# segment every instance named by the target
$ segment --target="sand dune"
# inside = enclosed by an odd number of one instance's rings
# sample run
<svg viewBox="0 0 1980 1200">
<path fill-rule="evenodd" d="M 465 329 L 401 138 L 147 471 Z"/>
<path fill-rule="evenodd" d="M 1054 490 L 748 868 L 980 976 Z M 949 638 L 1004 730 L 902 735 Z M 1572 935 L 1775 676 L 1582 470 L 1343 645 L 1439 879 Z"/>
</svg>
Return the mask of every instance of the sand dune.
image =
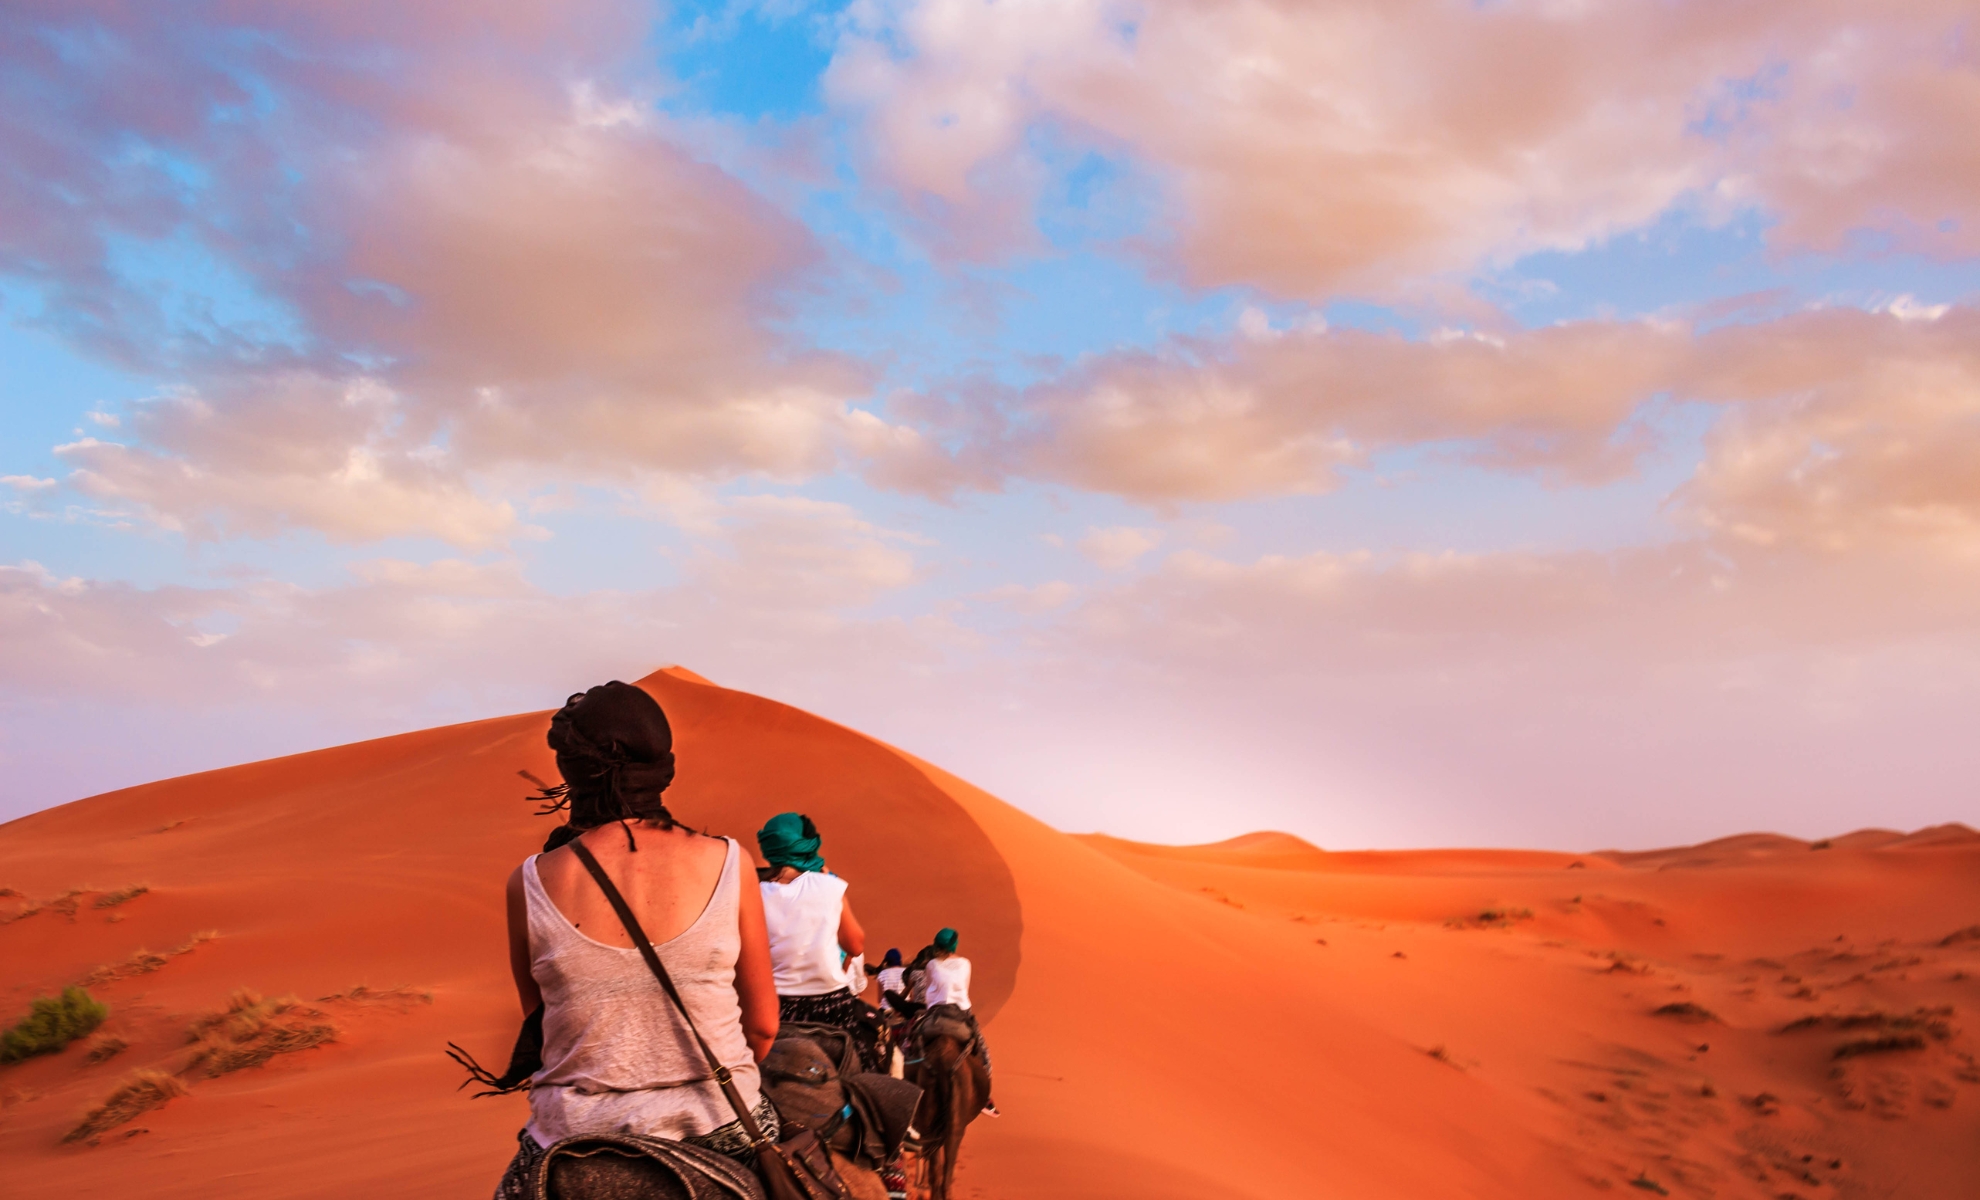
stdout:
<svg viewBox="0 0 1980 1200">
<path fill-rule="evenodd" d="M 1282 833 L 1179 848 L 1059 833 L 937 768 L 826 721 L 674 670 L 644 679 L 676 720 L 682 769 L 674 804 L 683 819 L 742 837 L 781 808 L 813 813 L 875 939 L 911 950 L 943 923 L 963 930 L 996 1054 L 1002 1120 L 978 1122 L 965 1154 L 963 1194 L 990 1197 L 1544 1197 L 1582 1195 L 1968 1197 L 1980 1175 L 1980 1073 L 1965 1025 L 1979 995 L 1980 835 L 1959 825 L 1907 834 L 1871 830 L 1812 844 L 1761 834 L 1642 854 L 1485 851 L 1329 852 Z M 93 1065 L 84 1046 L 0 1068 L 0 1159 L 9 1196 L 486 1196 L 523 1117 L 520 1098 L 466 1100 L 440 1047 L 451 1038 L 499 1060 L 518 1020 L 502 957 L 500 880 L 543 836 L 516 771 L 550 771 L 542 712 L 454 726 L 128 789 L 0 825 L 0 913 L 0 931 L 0 1004 L 18 1014 L 33 996 L 90 978 L 125 1049 Z M 184 1066 L 186 1027 L 240 989 L 296 998 L 336 1040 L 212 1078 L 192 1069 L 189 1092 L 88 1143 L 60 1140 L 134 1068 Z"/>
</svg>

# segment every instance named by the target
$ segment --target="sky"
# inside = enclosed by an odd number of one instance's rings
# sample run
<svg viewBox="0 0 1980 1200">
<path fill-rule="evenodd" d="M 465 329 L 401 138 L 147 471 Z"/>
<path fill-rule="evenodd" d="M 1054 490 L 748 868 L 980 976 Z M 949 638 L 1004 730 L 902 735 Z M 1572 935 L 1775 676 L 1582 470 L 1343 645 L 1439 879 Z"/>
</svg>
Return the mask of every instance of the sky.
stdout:
<svg viewBox="0 0 1980 1200">
<path fill-rule="evenodd" d="M 945 766 L 1059 827 L 1180 843 L 1278 827 L 1326 846 L 1652 846 L 1764 828 L 1807 837 L 1980 818 L 1980 57 L 1971 5 L 1930 0 L 1168 0 L 735 0 L 731 3 L 11 0 L 0 29 L 0 820 L 124 785 L 362 738 L 560 704 L 569 692 L 673 663 L 851 725 Z"/>
</svg>

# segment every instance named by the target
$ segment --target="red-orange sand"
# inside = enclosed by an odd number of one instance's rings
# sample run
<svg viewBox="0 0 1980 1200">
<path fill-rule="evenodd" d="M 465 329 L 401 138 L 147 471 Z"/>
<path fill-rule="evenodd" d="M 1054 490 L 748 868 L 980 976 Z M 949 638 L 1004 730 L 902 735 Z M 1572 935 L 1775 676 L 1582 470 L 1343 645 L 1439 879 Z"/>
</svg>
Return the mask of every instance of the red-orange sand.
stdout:
<svg viewBox="0 0 1980 1200">
<path fill-rule="evenodd" d="M 1980 929 L 1980 855 L 1980 835 L 1957 825 L 1905 836 L 1868 830 L 1821 846 L 1761 834 L 1648 855 L 1470 851 L 1327 853 L 1283 834 L 1255 834 L 1209 847 L 1164 847 L 1057 832 L 942 771 L 829 722 L 673 670 L 645 679 L 674 719 L 682 768 L 673 803 L 684 820 L 745 838 L 772 812 L 796 808 L 816 816 L 875 942 L 911 953 L 944 923 L 961 929 L 993 1048 L 1002 1118 L 972 1126 L 959 1184 L 964 1197 L 1386 1198 L 1639 1196 L 1968 1198 L 1980 1195 L 1980 1075 L 1968 1026 L 1980 1001 Z M 0 1069 L 0 1193 L 10 1197 L 485 1197 L 508 1157 L 526 1106 L 521 1096 L 468 1100 L 442 1045 L 458 1040 L 500 1069 L 520 1015 L 505 971 L 500 884 L 546 832 L 516 771 L 552 772 L 543 712 L 454 726 L 128 789 L 0 825 L 0 918 L 80 888 L 80 895 L 0 925 L 0 1006 L 11 1023 L 31 1001 L 145 948 L 169 956 L 162 966 L 94 987 L 128 1049 L 90 1066 L 82 1046 Z M 339 1025 L 339 1040 L 212 1080 L 86 1145 L 61 1137 L 133 1068 L 181 1064 L 186 1024 L 239 989 L 298 997 Z M 151 891 L 113 907 L 95 908 L 97 895 L 139 884 Z M 171 956 L 205 929 L 219 936 Z"/>
</svg>

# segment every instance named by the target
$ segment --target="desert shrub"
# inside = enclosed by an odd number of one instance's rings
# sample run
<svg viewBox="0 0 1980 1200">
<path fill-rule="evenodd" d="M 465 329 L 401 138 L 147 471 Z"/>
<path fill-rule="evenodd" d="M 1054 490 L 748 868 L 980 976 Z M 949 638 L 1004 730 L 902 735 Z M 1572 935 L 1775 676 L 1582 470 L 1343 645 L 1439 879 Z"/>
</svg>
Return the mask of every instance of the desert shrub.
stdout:
<svg viewBox="0 0 1980 1200">
<path fill-rule="evenodd" d="M 42 997 L 34 1000 L 26 1017 L 0 1037 L 0 1062 L 12 1062 L 36 1055 L 59 1051 L 71 1042 L 92 1032 L 108 1015 L 108 1007 L 93 999 L 82 987 L 70 986 L 57 997 Z"/>
<path fill-rule="evenodd" d="M 1655 1010 L 1652 1015 L 1671 1018 L 1691 1023 L 1714 1023 L 1719 1020 L 1715 1014 L 1699 1005 L 1689 1002 L 1677 1002 L 1663 1005 Z"/>
<path fill-rule="evenodd" d="M 100 909 L 114 907 L 148 893 L 148 886 L 138 885 L 103 894 L 93 902 L 93 907 Z"/>
<path fill-rule="evenodd" d="M 157 1070 L 141 1069 L 131 1075 L 97 1107 L 88 1113 L 80 1124 L 62 1139 L 66 1143 L 90 1139 L 188 1092 L 186 1085 L 174 1076 Z"/>
<path fill-rule="evenodd" d="M 234 992 L 227 1009 L 198 1018 L 188 1029 L 188 1040 L 196 1046 L 185 1070 L 198 1070 L 210 1078 L 264 1063 L 277 1056 L 334 1041 L 337 1031 L 322 1012 L 302 1006 L 293 996 L 269 1000 L 252 991 L 243 989 Z"/>
</svg>

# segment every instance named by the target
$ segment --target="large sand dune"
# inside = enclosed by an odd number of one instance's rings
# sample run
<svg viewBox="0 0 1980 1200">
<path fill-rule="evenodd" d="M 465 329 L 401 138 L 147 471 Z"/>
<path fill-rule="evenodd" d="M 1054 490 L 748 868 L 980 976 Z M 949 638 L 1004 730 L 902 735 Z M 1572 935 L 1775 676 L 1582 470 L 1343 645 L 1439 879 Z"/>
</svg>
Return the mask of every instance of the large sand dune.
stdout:
<svg viewBox="0 0 1980 1200">
<path fill-rule="evenodd" d="M 913 950 L 943 923 L 962 929 L 996 1056 L 1002 1120 L 978 1122 L 965 1151 L 962 1194 L 990 1197 L 1342 1197 L 1350 1199 L 1620 1195 L 1960 1198 L 1980 1195 L 1980 1074 L 1965 1026 L 1980 999 L 1980 927 L 1980 874 L 1980 836 L 1963 827 L 1854 833 L 1821 844 L 1759 834 L 1642 854 L 1467 851 L 1328 853 L 1284 834 L 1255 834 L 1207 847 L 1165 847 L 1058 833 L 949 774 L 829 722 L 674 671 L 644 680 L 675 718 L 682 769 L 673 804 L 683 819 L 744 838 L 770 813 L 795 807 L 814 814 L 875 940 Z M 450 1038 L 501 1061 L 518 1019 L 502 948 L 501 880 L 546 832 L 515 772 L 550 773 L 543 712 L 449 727 L 128 789 L 0 825 L 0 920 L 0 949 L 0 1001 L 12 1021 L 33 998 L 95 974 L 123 1052 L 92 1065 L 83 1045 L 0 1069 L 0 1191 L 13 1196 L 486 1196 L 507 1157 L 525 1108 L 519 1096 L 469 1101 L 440 1049 Z M 334 1041 L 212 1079 L 88 1144 L 60 1139 L 134 1068 L 183 1066 L 187 1024 L 242 989 L 299 997 L 338 1030 Z M 134 884 L 151 890 L 112 907 L 97 901 Z"/>
</svg>

